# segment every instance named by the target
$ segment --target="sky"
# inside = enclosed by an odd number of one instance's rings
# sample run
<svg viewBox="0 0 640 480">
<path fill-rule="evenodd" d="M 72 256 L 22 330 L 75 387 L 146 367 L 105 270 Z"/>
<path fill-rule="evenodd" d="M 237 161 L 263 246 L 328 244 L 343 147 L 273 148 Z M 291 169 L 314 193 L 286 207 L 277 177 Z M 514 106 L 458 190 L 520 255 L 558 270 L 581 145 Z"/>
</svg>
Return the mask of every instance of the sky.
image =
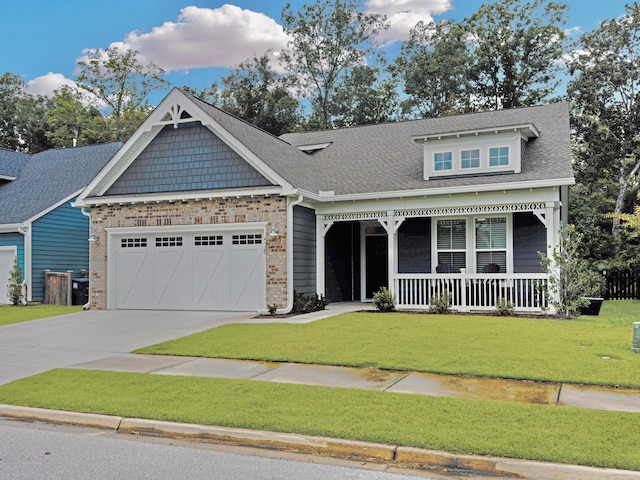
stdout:
<svg viewBox="0 0 640 480">
<path fill-rule="evenodd" d="M 109 0 L 102 2 L 91 0 L 4 0 L 0 9 L 0 75 L 6 72 L 20 75 L 32 93 L 48 95 L 63 84 L 72 84 L 78 74 L 76 62 L 89 51 L 116 46 L 128 46 L 138 51 L 140 61 L 148 60 L 163 68 L 171 86 L 201 88 L 209 86 L 232 67 L 254 56 L 260 56 L 269 49 L 276 52 L 285 48 L 288 40 L 280 24 L 282 10 L 287 0 L 231 0 L 227 3 L 215 0 Z M 471 15 L 487 0 L 362 0 L 367 11 L 386 15 L 391 26 L 379 40 L 386 45 L 390 52 L 408 38 L 411 27 L 419 21 L 462 19 Z M 567 28 L 575 39 L 582 32 L 593 30 L 601 20 L 618 17 L 624 12 L 625 0 L 564 0 L 570 7 Z M 288 0 L 295 12 L 303 3 L 315 3 L 315 0 Z M 160 100 L 169 90 L 156 93 Z"/>
</svg>

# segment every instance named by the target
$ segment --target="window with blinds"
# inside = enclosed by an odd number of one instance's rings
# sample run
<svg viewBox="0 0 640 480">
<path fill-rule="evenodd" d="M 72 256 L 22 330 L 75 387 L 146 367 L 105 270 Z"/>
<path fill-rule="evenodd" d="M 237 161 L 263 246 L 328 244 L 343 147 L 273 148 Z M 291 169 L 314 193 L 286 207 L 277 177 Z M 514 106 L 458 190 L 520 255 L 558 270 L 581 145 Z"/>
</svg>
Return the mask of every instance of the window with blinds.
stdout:
<svg viewBox="0 0 640 480">
<path fill-rule="evenodd" d="M 459 273 L 461 268 L 466 268 L 466 219 L 453 219 L 451 220 L 437 220 L 437 254 L 439 269 L 444 272 Z"/>
<path fill-rule="evenodd" d="M 475 220 L 475 240 L 476 262 L 476 273 L 503 273 L 507 272 L 507 217 L 496 217 L 494 218 L 480 218 Z"/>
</svg>

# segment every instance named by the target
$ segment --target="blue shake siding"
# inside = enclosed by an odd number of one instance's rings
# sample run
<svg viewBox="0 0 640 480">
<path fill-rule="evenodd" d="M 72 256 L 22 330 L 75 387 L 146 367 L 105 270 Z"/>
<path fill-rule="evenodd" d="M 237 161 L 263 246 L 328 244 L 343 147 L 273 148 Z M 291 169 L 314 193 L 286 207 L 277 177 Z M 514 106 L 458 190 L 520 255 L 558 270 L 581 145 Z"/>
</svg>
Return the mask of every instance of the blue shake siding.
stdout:
<svg viewBox="0 0 640 480">
<path fill-rule="evenodd" d="M 4 233 L 0 234 L 0 247 L 12 246 L 16 246 L 17 248 L 18 263 L 24 274 L 24 237 L 22 234 L 15 232 L 17 233 Z"/>
<path fill-rule="evenodd" d="M 44 270 L 64 272 L 72 269 L 75 275 L 79 275 L 82 269 L 89 270 L 89 219 L 81 213 L 80 209 L 72 207 L 69 201 L 34 222 L 32 226 L 32 301 L 42 301 L 44 297 Z"/>
</svg>

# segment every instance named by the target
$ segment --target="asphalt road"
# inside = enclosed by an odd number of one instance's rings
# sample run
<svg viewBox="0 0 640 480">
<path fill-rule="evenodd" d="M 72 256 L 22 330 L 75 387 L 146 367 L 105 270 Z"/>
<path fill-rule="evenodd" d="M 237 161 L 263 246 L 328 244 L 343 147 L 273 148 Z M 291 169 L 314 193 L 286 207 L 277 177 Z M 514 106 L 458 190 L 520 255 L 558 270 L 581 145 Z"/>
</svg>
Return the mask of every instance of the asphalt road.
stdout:
<svg viewBox="0 0 640 480">
<path fill-rule="evenodd" d="M 134 436 L 96 429 L 7 420 L 0 421 L 0 478 L 18 480 L 56 479 L 75 480 L 120 480 L 124 479 L 183 480 L 207 479 L 224 480 L 273 480 L 277 479 L 316 480 L 391 480 L 416 479 L 415 475 L 390 472 L 385 465 L 367 465 L 336 460 L 271 453 L 158 438 Z"/>
</svg>

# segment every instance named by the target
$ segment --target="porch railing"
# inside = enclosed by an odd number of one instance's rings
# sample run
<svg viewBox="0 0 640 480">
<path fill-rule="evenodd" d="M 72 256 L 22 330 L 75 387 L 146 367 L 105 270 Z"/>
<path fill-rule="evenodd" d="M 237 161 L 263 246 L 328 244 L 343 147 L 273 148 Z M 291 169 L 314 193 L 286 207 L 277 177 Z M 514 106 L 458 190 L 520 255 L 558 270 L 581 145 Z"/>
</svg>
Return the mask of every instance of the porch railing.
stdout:
<svg viewBox="0 0 640 480">
<path fill-rule="evenodd" d="M 524 273 L 502 274 L 473 274 L 462 273 L 458 274 L 396 274 L 393 279 L 398 308 L 428 308 L 431 297 L 447 294 L 451 296 L 452 309 L 459 311 L 487 311 L 494 310 L 497 302 L 502 299 L 509 301 L 514 305 L 516 311 L 525 312 L 540 312 L 548 307 L 547 300 L 544 294 L 548 279 L 545 274 L 530 274 Z"/>
</svg>

